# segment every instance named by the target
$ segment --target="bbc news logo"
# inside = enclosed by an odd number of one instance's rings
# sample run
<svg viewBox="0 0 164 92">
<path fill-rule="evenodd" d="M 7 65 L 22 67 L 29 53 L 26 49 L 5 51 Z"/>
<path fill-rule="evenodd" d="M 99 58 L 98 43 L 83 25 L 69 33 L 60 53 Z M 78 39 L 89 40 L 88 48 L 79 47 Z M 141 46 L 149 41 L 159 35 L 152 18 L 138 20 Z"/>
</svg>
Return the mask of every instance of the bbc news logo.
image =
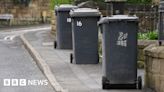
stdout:
<svg viewBox="0 0 164 92">
<path fill-rule="evenodd" d="M 48 85 L 48 80 L 34 80 L 20 79 L 4 79 L 3 81 L 3 85 L 6 86 L 44 86 Z"/>
</svg>

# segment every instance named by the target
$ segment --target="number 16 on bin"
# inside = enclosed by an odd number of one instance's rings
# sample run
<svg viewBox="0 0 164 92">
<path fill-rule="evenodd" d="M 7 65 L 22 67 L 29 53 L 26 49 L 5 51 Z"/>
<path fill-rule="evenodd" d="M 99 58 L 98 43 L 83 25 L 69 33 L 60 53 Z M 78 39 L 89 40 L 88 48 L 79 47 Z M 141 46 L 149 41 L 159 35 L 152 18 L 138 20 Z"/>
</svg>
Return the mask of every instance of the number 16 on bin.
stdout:
<svg viewBox="0 0 164 92">
<path fill-rule="evenodd" d="M 76 25 L 79 27 L 82 27 L 83 25 L 81 21 L 77 21 Z"/>
<path fill-rule="evenodd" d="M 117 39 L 117 44 L 118 46 L 127 47 L 127 43 L 128 33 L 119 32 L 118 41 Z"/>
</svg>

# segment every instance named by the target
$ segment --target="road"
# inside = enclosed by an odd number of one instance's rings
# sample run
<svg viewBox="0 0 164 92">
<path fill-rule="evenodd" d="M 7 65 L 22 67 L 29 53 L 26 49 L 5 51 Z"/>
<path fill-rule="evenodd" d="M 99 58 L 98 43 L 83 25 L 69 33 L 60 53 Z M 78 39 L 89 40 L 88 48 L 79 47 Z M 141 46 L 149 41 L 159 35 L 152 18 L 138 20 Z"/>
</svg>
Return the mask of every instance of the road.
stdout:
<svg viewBox="0 0 164 92">
<path fill-rule="evenodd" d="M 18 28 L 20 29 L 10 29 L 0 30 L 0 70 L 0 92 L 55 92 L 48 81 L 47 80 L 31 57 L 25 49 L 19 37 L 19 35 L 23 34 L 27 32 L 28 32 L 29 28 L 27 29 L 22 29 Z M 25 80 L 25 85 L 19 84 L 21 83 L 21 79 Z M 37 31 L 41 30 L 39 26 L 36 30 L 31 30 L 33 31 Z M 9 84 L 8 85 L 4 85 L 4 80 L 5 82 L 5 84 Z M 5 80 L 6 78 L 7 79 L 7 83 Z M 50 27 L 45 27 L 48 28 Z M 39 81 L 41 82 L 38 82 Z"/>
<path fill-rule="evenodd" d="M 19 35 L 24 34 L 28 32 L 32 32 L 44 30 L 48 30 L 52 28 L 48 25 L 39 25 L 37 26 L 33 26 L 25 27 L 11 28 L 0 28 L 0 33 L 1 37 L 0 35 L 0 41 L 8 40 L 12 40 L 16 37 L 21 36 Z"/>
</svg>

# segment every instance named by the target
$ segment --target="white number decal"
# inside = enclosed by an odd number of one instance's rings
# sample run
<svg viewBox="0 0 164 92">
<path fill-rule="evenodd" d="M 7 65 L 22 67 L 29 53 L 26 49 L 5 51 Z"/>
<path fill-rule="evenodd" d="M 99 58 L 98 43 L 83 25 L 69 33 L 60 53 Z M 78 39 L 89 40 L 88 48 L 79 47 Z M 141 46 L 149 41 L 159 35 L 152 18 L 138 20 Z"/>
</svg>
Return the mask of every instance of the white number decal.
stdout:
<svg viewBox="0 0 164 92">
<path fill-rule="evenodd" d="M 71 18 L 67 18 L 67 22 L 70 23 L 71 22 Z"/>
<path fill-rule="evenodd" d="M 77 26 L 82 27 L 83 25 L 81 21 L 77 21 Z"/>
<path fill-rule="evenodd" d="M 127 47 L 127 43 L 128 33 L 119 32 L 118 40 L 117 41 L 117 45 L 120 46 Z"/>
</svg>

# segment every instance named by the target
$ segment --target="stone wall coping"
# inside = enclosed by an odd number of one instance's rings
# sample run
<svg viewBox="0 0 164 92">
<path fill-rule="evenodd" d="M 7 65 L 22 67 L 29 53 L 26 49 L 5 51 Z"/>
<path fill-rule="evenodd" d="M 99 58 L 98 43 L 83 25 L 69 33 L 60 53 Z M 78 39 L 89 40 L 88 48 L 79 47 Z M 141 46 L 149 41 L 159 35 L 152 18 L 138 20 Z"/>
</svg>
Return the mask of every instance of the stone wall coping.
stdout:
<svg viewBox="0 0 164 92">
<path fill-rule="evenodd" d="M 153 44 L 149 46 L 144 49 L 144 52 L 145 56 L 148 56 L 156 58 L 164 59 L 164 46 L 160 46 L 157 44 Z"/>
<path fill-rule="evenodd" d="M 143 49 L 148 46 L 152 44 L 155 44 L 159 41 L 155 40 L 138 40 L 138 48 Z"/>
</svg>

